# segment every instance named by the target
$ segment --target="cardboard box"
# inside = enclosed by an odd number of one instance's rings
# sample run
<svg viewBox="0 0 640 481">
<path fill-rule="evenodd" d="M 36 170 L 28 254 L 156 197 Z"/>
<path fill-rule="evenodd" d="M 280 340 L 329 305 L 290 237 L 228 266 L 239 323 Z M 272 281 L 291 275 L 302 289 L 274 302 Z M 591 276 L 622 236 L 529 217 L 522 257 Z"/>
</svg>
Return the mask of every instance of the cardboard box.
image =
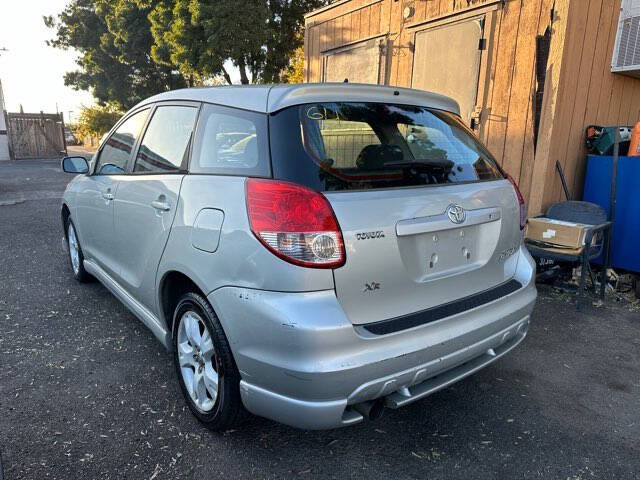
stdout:
<svg viewBox="0 0 640 481">
<path fill-rule="evenodd" d="M 529 241 L 537 245 L 544 247 L 555 247 L 576 249 L 580 249 L 584 245 L 586 229 L 591 225 L 557 220 L 541 217 L 528 219 L 527 228 L 525 238 Z"/>
<path fill-rule="evenodd" d="M 578 248 L 564 247 L 555 247 L 541 246 L 544 248 L 545 252 L 562 254 L 576 256 L 580 254 L 584 250 L 584 246 Z M 530 241 L 529 239 L 528 243 L 535 245 L 540 245 L 535 241 Z"/>
</svg>

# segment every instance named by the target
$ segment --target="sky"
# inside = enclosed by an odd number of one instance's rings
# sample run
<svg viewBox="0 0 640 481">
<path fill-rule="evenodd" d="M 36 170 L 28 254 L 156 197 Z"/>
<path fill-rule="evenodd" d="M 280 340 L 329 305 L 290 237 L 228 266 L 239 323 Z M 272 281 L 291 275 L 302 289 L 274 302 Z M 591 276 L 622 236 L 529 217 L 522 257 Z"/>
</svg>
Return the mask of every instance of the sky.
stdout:
<svg viewBox="0 0 640 481">
<path fill-rule="evenodd" d="M 53 31 L 46 27 L 42 19 L 44 15 L 56 14 L 63 10 L 67 0 L 0 0 L 0 49 L 5 48 L 9 51 L 0 51 L 0 74 L 5 100 L 5 108 L 9 111 L 18 112 L 21 103 L 25 112 L 37 112 L 56 113 L 56 103 L 59 112 L 63 112 L 67 121 L 71 110 L 71 121 L 77 115 L 82 104 L 90 105 L 94 102 L 89 92 L 75 90 L 64 86 L 63 74 L 76 68 L 76 52 L 59 50 L 46 46 L 45 41 L 53 37 Z"/>
<path fill-rule="evenodd" d="M 73 121 L 82 106 L 94 104 L 93 98 L 88 91 L 76 91 L 64 85 L 63 76 L 65 72 L 76 70 L 77 66 L 74 61 L 78 52 L 57 49 L 46 46 L 45 41 L 54 37 L 54 31 L 45 27 L 42 17 L 46 15 L 56 15 L 63 10 L 69 0 L 0 0 L 0 78 L 4 94 L 6 111 L 17 112 L 22 104 L 25 112 L 43 112 L 48 113 L 63 112 L 66 121 Z M 231 64 L 226 65 L 234 83 L 239 82 L 239 73 Z"/>
</svg>

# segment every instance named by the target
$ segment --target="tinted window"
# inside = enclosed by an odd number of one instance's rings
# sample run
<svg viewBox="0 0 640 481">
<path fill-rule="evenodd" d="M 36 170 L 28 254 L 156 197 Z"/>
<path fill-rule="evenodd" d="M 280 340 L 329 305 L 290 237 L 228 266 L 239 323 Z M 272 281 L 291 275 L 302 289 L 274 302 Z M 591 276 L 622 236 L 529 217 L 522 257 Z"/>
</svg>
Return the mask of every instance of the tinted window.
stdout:
<svg viewBox="0 0 640 481">
<path fill-rule="evenodd" d="M 190 141 L 197 114 L 197 108 L 185 106 L 160 106 L 155 111 L 147 128 L 138 151 L 134 168 L 134 172 L 170 172 L 179 170 L 186 166 L 186 160 Z"/>
<path fill-rule="evenodd" d="M 334 167 L 351 167 L 356 165 L 357 158 L 361 151 L 368 145 L 380 145 L 381 143 L 378 137 L 369 124 L 365 122 L 343 120 L 339 118 L 322 120 L 322 126 L 321 130 L 323 139 L 324 149 L 324 156 L 328 158 L 334 159 Z"/>
<path fill-rule="evenodd" d="M 269 165 L 266 115 L 257 113 L 205 104 L 200 115 L 193 152 L 191 170 L 193 172 L 265 176 L 269 176 Z"/>
<path fill-rule="evenodd" d="M 492 157 L 456 115 L 424 107 L 369 103 L 322 103 L 292 107 L 271 115 L 270 126 L 273 169 L 275 178 L 301 183 L 316 190 L 334 190 L 367 189 L 442 184 L 500 179 L 502 176 Z"/>
<path fill-rule="evenodd" d="M 120 174 L 124 173 L 133 148 L 148 115 L 149 109 L 145 109 L 136 113 L 130 117 L 123 123 L 119 127 L 109 138 L 101 150 L 98 157 L 95 173 L 100 174 Z"/>
</svg>

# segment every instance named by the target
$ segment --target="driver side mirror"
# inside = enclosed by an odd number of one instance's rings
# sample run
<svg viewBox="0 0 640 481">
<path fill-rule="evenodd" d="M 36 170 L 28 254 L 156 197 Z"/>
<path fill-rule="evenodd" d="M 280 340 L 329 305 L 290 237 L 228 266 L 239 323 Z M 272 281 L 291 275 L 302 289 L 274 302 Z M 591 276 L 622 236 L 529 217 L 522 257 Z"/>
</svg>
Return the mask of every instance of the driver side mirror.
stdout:
<svg viewBox="0 0 640 481">
<path fill-rule="evenodd" d="M 69 157 L 64 157 L 62 160 L 62 170 L 67 173 L 82 174 L 88 172 L 88 162 L 84 157 L 80 156 L 73 156 Z"/>
</svg>

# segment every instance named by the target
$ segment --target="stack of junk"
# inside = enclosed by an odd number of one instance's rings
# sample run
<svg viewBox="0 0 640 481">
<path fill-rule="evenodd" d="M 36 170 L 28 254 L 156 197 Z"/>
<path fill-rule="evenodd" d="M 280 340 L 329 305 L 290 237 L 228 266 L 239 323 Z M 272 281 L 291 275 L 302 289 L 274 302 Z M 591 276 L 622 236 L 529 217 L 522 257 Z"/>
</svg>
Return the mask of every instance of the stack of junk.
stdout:
<svg viewBox="0 0 640 481">
<path fill-rule="evenodd" d="M 540 280 L 556 280 L 560 272 L 569 273 L 575 278 L 586 265 L 595 288 L 596 282 L 590 268 L 591 263 L 602 269 L 606 268 L 608 285 L 619 293 L 635 290 L 636 297 L 640 297 L 640 121 L 634 126 L 589 126 L 586 130 L 587 162 L 583 198 L 581 202 L 571 201 L 564 180 L 564 175 L 558 162 L 557 167 L 567 198 L 563 209 L 601 208 L 602 216 L 611 224 L 593 237 L 593 242 L 603 244 L 598 256 L 585 263 L 562 261 L 571 258 L 579 258 L 588 243 L 593 224 L 572 221 L 544 216 L 529 218 L 524 239 L 537 260 Z M 549 253 L 543 256 L 540 252 Z"/>
</svg>

